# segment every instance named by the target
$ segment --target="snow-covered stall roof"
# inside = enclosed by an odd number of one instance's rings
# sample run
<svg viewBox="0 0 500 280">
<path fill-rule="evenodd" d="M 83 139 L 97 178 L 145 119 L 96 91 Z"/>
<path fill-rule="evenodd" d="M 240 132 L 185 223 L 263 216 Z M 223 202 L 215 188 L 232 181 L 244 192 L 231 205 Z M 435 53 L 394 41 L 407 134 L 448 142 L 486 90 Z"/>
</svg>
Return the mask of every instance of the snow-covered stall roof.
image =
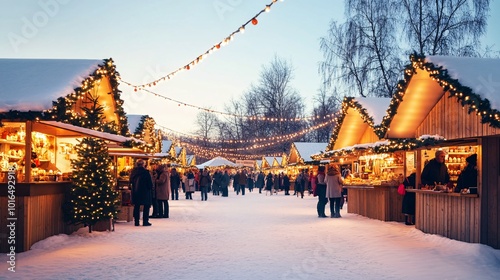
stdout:
<svg viewBox="0 0 500 280">
<path fill-rule="evenodd" d="M 263 157 L 262 162 L 262 163 L 261 167 L 264 168 L 271 167 L 273 163 L 274 159 L 274 157 Z"/>
<path fill-rule="evenodd" d="M 343 109 L 336 128 L 333 131 L 328 146 L 326 150 L 340 149 L 340 148 L 361 143 L 361 141 L 377 141 L 380 137 L 376 135 L 375 129 L 382 121 L 387 112 L 387 110 L 391 101 L 391 98 L 370 97 L 346 97 L 343 101 L 342 107 Z"/>
<path fill-rule="evenodd" d="M 87 136 L 94 137 L 118 143 L 124 143 L 128 141 L 136 141 L 136 139 L 129 137 L 122 136 L 94 130 L 86 128 L 80 127 L 65 123 L 54 121 L 40 121 L 34 123 L 34 130 L 46 132 L 48 128 L 51 132 L 49 134 L 61 137 L 83 137 Z"/>
<path fill-rule="evenodd" d="M 461 85 L 466 86 L 471 88 L 473 92 L 489 100 L 492 108 L 495 109 L 500 110 L 500 59 L 461 57 L 439 56 L 427 56 L 426 61 L 430 62 L 437 66 L 441 66 L 447 70 L 450 77 L 459 81 Z"/>
<path fill-rule="evenodd" d="M 389 110 L 381 125 L 387 130 L 386 138 L 413 138 L 419 125 L 422 123 L 446 92 L 453 98 L 470 108 L 480 109 L 483 114 L 482 121 L 496 127 L 500 126 L 498 119 L 500 106 L 500 59 L 436 56 L 425 56 L 412 55 L 408 66 L 405 72 L 405 78 L 398 86 L 401 92 L 394 96 Z M 489 100 L 489 104 L 483 101 Z"/>
<path fill-rule="evenodd" d="M 169 140 L 162 140 L 162 148 L 161 152 L 164 153 L 169 153 L 173 142 Z"/>
<path fill-rule="evenodd" d="M 382 120 L 385 115 L 390 103 L 391 98 L 372 97 L 356 97 L 355 99 L 361 106 L 367 110 L 368 115 L 373 118 L 373 123 L 376 125 L 380 124 Z"/>
<path fill-rule="evenodd" d="M 132 134 L 134 134 L 140 123 L 143 116 L 144 115 L 133 115 L 127 114 L 128 126 L 129 132 Z"/>
<path fill-rule="evenodd" d="M 310 156 L 312 155 L 325 150 L 328 144 L 329 143 L 324 143 L 304 142 L 293 142 L 292 148 L 293 147 L 295 147 L 297 154 L 298 152 L 298 157 L 297 159 L 292 161 L 294 158 L 293 154 L 289 156 L 289 164 L 294 163 L 299 163 L 301 158 L 304 162 L 310 162 L 315 160 Z M 293 152 L 292 150 L 291 153 Z"/>
<path fill-rule="evenodd" d="M 83 80 L 93 73 L 103 61 L 102 60 L 72 59 L 0 59 L 0 111 L 18 110 L 19 111 L 42 111 L 52 108 L 52 102 L 73 92 L 75 88 L 80 87 Z"/>
<path fill-rule="evenodd" d="M 195 160 L 195 155 L 186 155 L 186 164 L 189 166 L 193 165 L 193 161 Z"/>
<path fill-rule="evenodd" d="M 180 156 L 183 149 L 182 147 L 174 147 L 176 157 Z"/>
</svg>

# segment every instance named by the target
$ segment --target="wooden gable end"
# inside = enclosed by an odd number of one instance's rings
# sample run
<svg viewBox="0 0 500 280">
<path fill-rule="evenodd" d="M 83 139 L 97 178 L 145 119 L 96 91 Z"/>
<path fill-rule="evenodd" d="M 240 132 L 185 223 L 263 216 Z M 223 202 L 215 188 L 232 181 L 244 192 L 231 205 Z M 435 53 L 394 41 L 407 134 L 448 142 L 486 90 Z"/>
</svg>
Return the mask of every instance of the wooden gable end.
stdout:
<svg viewBox="0 0 500 280">
<path fill-rule="evenodd" d="M 448 140 L 468 138 L 488 136 L 496 135 L 500 135 L 500 129 L 492 127 L 488 124 L 481 124 L 481 117 L 473 113 L 469 114 L 467 107 L 462 107 L 462 106 L 455 97 L 449 98 L 447 93 L 445 93 L 435 106 L 431 110 L 418 127 L 415 135 L 423 135 L 428 134 L 432 135 L 437 134 L 442 136 Z"/>
</svg>

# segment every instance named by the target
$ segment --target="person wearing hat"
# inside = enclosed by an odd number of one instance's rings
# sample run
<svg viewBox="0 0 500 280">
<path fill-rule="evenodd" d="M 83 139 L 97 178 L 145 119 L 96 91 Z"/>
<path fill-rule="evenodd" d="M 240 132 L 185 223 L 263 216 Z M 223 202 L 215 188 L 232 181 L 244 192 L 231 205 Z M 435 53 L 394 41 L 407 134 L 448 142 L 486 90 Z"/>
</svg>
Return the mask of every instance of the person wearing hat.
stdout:
<svg viewBox="0 0 500 280">
<path fill-rule="evenodd" d="M 478 174 L 477 165 L 477 154 L 474 154 L 466 158 L 467 165 L 466 166 L 459 175 L 456 188 L 455 187 L 454 192 L 459 193 L 463 190 L 462 189 L 473 187 L 477 187 L 477 178 Z"/>
</svg>

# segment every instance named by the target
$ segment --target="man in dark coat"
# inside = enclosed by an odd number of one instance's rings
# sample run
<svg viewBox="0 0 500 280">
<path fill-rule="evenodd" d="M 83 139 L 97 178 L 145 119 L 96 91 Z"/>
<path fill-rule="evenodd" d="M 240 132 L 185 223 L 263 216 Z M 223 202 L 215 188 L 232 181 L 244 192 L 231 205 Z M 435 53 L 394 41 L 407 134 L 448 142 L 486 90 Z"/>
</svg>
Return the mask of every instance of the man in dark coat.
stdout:
<svg viewBox="0 0 500 280">
<path fill-rule="evenodd" d="M 287 174 L 284 174 L 283 179 L 283 186 L 285 193 L 285 195 L 291 195 L 289 194 L 290 186 L 290 182 L 289 178 Z"/>
<path fill-rule="evenodd" d="M 260 171 L 257 177 L 256 183 L 255 184 L 258 189 L 259 189 L 259 193 L 262 193 L 262 189 L 264 186 L 264 174 L 261 170 L 261 173 Z"/>
<path fill-rule="evenodd" d="M 221 188 L 222 196 L 224 197 L 228 197 L 228 186 L 230 182 L 230 177 L 227 170 L 225 170 L 223 175 L 221 177 Z"/>
<path fill-rule="evenodd" d="M 132 169 L 130 177 L 130 183 L 132 187 L 132 202 L 134 205 L 133 214 L 134 216 L 135 226 L 139 226 L 140 206 L 143 205 L 143 226 L 150 226 L 153 224 L 149 223 L 149 211 L 151 206 L 152 196 L 152 191 L 153 185 L 152 178 L 150 173 L 145 167 L 145 161 L 141 159 L 136 161 L 136 166 Z"/>
<path fill-rule="evenodd" d="M 435 154 L 435 158 L 429 161 L 425 166 L 422 172 L 421 177 L 421 183 L 424 185 L 433 186 L 436 184 L 447 184 L 450 180 L 450 178 L 447 167 L 445 163 L 445 152 L 441 150 L 437 150 Z"/>
</svg>

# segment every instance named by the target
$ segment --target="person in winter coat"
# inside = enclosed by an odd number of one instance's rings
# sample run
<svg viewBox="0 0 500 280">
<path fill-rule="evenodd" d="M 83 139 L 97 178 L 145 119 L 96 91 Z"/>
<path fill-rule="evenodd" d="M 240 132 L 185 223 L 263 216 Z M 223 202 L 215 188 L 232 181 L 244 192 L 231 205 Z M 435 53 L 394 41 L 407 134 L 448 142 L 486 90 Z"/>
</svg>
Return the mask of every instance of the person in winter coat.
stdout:
<svg viewBox="0 0 500 280">
<path fill-rule="evenodd" d="M 318 197 L 317 210 L 318 217 L 322 218 L 326 218 L 327 217 L 325 213 L 325 207 L 328 202 L 328 198 L 326 198 L 326 181 L 325 166 L 319 166 L 318 169 L 318 173 L 316 176 L 316 188 L 315 192 Z"/>
<path fill-rule="evenodd" d="M 186 199 L 192 200 L 192 195 L 195 191 L 195 186 L 196 182 L 195 181 L 195 176 L 194 174 L 190 169 L 187 174 L 186 191 Z"/>
<path fill-rule="evenodd" d="M 457 185 L 454 191 L 454 192 L 459 193 L 460 193 L 462 189 L 470 188 L 472 187 L 473 188 L 477 187 L 477 178 L 478 174 L 477 165 L 477 154 L 473 154 L 473 155 L 467 157 L 466 160 L 467 164 L 466 166 L 461 172 L 458 178 Z"/>
<path fill-rule="evenodd" d="M 158 206 L 158 214 L 160 218 L 169 218 L 169 206 L 168 199 L 169 201 L 171 186 L 170 188 L 171 179 L 170 181 L 171 176 L 168 171 L 167 165 L 161 164 L 157 170 L 156 186 Z"/>
<path fill-rule="evenodd" d="M 295 184 L 295 193 L 298 197 L 300 193 L 301 198 L 305 197 L 304 196 L 304 192 L 307 180 L 305 176 L 306 176 L 305 170 L 304 170 L 300 173 L 299 173 L 296 179 Z"/>
<path fill-rule="evenodd" d="M 179 174 L 176 169 L 177 168 L 172 168 L 171 172 L 170 173 L 170 184 L 172 196 L 172 200 L 178 200 L 179 194 L 179 190 L 181 179 Z"/>
<path fill-rule="evenodd" d="M 262 193 L 262 189 L 264 186 L 264 177 L 265 177 L 263 172 L 262 171 L 257 175 L 256 184 L 255 182 L 256 188 L 260 189 L 259 190 L 259 193 Z"/>
<path fill-rule="evenodd" d="M 290 180 L 288 175 L 286 174 L 284 174 L 283 177 L 283 186 L 285 193 L 285 195 L 291 195 L 289 194 L 290 186 Z"/>
<path fill-rule="evenodd" d="M 212 189 L 212 194 L 218 196 L 220 193 L 220 188 L 222 176 L 222 172 L 220 170 L 216 170 L 213 176 Z"/>
<path fill-rule="evenodd" d="M 149 223 L 149 211 L 151 206 L 152 196 L 153 183 L 151 175 L 149 171 L 145 167 L 145 161 L 141 159 L 136 161 L 136 166 L 132 169 L 130 177 L 130 183 L 132 187 L 132 202 L 134 205 L 133 213 L 134 217 L 135 226 L 139 226 L 140 212 L 140 206 L 143 205 L 143 226 L 150 226 L 153 224 Z"/>
<path fill-rule="evenodd" d="M 238 189 L 237 193 L 238 195 L 240 190 L 243 196 L 244 194 L 245 196 L 245 190 L 247 182 L 247 173 L 246 169 L 243 169 L 238 178 L 239 191 Z"/>
<path fill-rule="evenodd" d="M 414 225 L 415 206 L 416 200 L 416 196 L 414 192 L 405 192 L 405 194 L 402 201 L 402 212 L 405 216 L 405 224 L 408 225 Z M 416 184 L 416 174 L 414 170 L 408 177 L 406 177 L 403 183 L 406 189 L 414 189 Z"/>
<path fill-rule="evenodd" d="M 266 194 L 267 196 L 267 191 L 271 192 L 270 193 L 270 195 L 272 195 L 273 187 L 273 176 L 271 172 L 269 172 L 266 176 L 265 181 L 266 179 L 266 186 L 265 191 L 266 189 Z"/>
<path fill-rule="evenodd" d="M 340 200 L 342 197 L 343 182 L 338 165 L 333 164 L 329 168 L 325 179 L 326 187 L 326 198 L 328 198 L 330 203 L 330 212 L 332 218 L 341 218 L 340 211 Z"/>
<path fill-rule="evenodd" d="M 208 189 L 210 185 L 212 180 L 210 174 L 209 174 L 207 169 L 204 169 L 201 175 L 200 176 L 200 181 L 201 199 L 202 201 L 206 201 L 208 198 Z"/>
<path fill-rule="evenodd" d="M 228 188 L 230 181 L 230 177 L 227 170 L 225 170 L 223 175 L 221 177 L 221 187 L 222 197 L 228 197 Z"/>
<path fill-rule="evenodd" d="M 437 150 L 435 154 L 435 158 L 429 161 L 425 166 L 422 172 L 421 177 L 421 183 L 424 185 L 433 186 L 436 184 L 447 184 L 450 180 L 450 178 L 447 167 L 445 163 L 445 152 L 442 150 Z"/>
<path fill-rule="evenodd" d="M 274 193 L 277 194 L 278 194 L 280 185 L 279 176 L 276 174 L 274 174 L 273 181 Z"/>
</svg>

